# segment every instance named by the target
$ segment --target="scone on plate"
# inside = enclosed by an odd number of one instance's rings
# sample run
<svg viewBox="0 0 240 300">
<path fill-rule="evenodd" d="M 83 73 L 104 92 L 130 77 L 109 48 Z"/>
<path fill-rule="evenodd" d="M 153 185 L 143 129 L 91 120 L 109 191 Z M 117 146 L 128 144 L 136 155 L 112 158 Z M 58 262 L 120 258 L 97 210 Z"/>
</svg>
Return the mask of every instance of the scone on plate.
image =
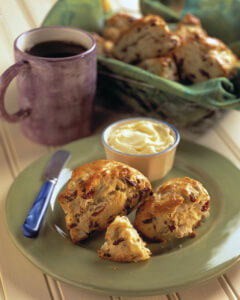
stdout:
<svg viewBox="0 0 240 300">
<path fill-rule="evenodd" d="M 230 77 L 232 69 L 238 61 L 237 57 L 224 43 L 217 39 L 208 37 L 200 37 L 196 36 L 189 39 L 180 47 L 175 51 L 175 55 L 181 77 L 182 80 L 187 81 L 192 83 L 196 83 L 208 80 L 212 78 L 223 77 Z"/>
<path fill-rule="evenodd" d="M 95 33 L 91 33 L 95 39 L 96 41 L 96 50 L 97 56 L 106 57 L 111 57 L 112 55 L 113 43 L 110 41 L 106 40 L 97 34 Z"/>
<path fill-rule="evenodd" d="M 117 215 L 125 215 L 131 212 L 137 206 L 139 202 L 145 199 L 151 192 L 151 185 L 147 178 L 135 169 L 119 162 L 108 160 L 99 160 L 81 166 L 73 170 L 72 176 L 67 185 L 64 192 L 60 194 L 59 199 L 60 204 L 65 214 L 66 225 L 71 237 L 72 241 L 76 243 L 87 238 L 92 232 L 105 230 Z"/>
<path fill-rule="evenodd" d="M 150 240 L 165 241 L 175 238 L 182 238 L 188 236 L 195 236 L 194 228 L 201 224 L 203 217 L 209 216 L 210 204 L 210 197 L 207 191 L 200 182 L 188 177 L 184 177 L 182 178 L 175 178 L 167 181 L 156 189 L 156 192 L 138 208 L 134 224 L 135 228 Z"/>
<path fill-rule="evenodd" d="M 136 262 L 146 260 L 150 258 L 151 252 L 145 245 L 146 245 L 141 238 L 138 233 L 133 227 L 127 217 L 121 216 L 123 217 L 117 216 L 113 222 L 108 226 L 105 237 L 106 240 L 98 252 L 99 257 L 115 261 L 126 262 Z"/>
<path fill-rule="evenodd" d="M 120 37 L 117 41 L 114 48 L 114 54 L 116 58 L 127 63 L 136 64 L 145 59 L 168 55 L 172 51 L 179 46 L 180 42 L 180 38 L 173 34 L 169 29 L 165 21 L 161 17 L 152 15 L 148 15 L 133 22 L 129 29 L 123 32 Z"/>
<path fill-rule="evenodd" d="M 143 69 L 161 77 L 165 78 L 169 80 L 178 81 L 179 79 L 177 67 L 173 57 L 169 56 L 164 57 L 152 58 L 151 58 L 141 61 L 137 66 Z"/>
<path fill-rule="evenodd" d="M 103 34 L 104 38 L 113 42 L 116 42 L 120 36 L 122 32 L 129 28 L 131 24 L 135 21 L 135 18 L 133 16 L 126 14 L 121 13 L 117 13 L 107 20 L 105 25 L 104 27 Z"/>
<path fill-rule="evenodd" d="M 175 34 L 177 35 L 181 38 L 182 42 L 186 42 L 189 38 L 200 37 L 206 37 L 207 35 L 206 31 L 202 28 L 200 20 L 196 17 L 191 14 L 187 14 L 178 24 L 177 29 L 176 27 Z"/>
</svg>

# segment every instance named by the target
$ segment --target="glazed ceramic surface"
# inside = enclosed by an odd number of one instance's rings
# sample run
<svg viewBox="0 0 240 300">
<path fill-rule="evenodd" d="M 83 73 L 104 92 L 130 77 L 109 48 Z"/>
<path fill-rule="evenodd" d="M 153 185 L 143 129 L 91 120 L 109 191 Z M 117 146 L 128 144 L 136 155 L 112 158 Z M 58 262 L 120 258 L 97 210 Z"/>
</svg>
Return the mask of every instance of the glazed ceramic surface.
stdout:
<svg viewBox="0 0 240 300">
<path fill-rule="evenodd" d="M 25 169 L 16 179 L 9 192 L 6 202 L 6 222 L 9 233 L 17 247 L 23 255 L 44 272 L 57 279 L 96 293 L 111 295 L 121 295 L 138 296 L 162 294 L 178 290 L 184 287 L 190 287 L 217 276 L 233 265 L 239 259 L 240 251 L 240 222 L 239 193 L 240 171 L 228 160 L 219 154 L 199 145 L 186 141 L 181 140 L 176 154 L 176 158 L 173 168 L 167 176 L 160 181 L 153 182 L 153 188 L 169 178 L 187 176 L 192 177 L 202 182 L 211 195 L 211 214 L 196 231 L 196 237 L 183 239 L 170 243 L 147 243 L 153 254 L 149 261 L 136 263 L 120 263 L 103 260 L 98 257 L 97 252 L 104 240 L 104 233 L 101 233 L 78 245 L 74 245 L 70 240 L 65 226 L 64 215 L 56 199 L 57 194 L 63 187 L 70 175 L 73 168 L 97 159 L 104 158 L 104 150 L 99 136 L 93 136 L 70 144 L 62 148 L 71 152 L 72 157 L 67 166 L 68 170 L 63 170 L 55 196 L 50 204 L 45 221 L 37 239 L 24 238 L 21 231 L 22 224 L 30 207 L 42 184 L 41 177 L 50 155 L 46 155 Z M 129 217 L 134 220 L 134 212 Z"/>
<path fill-rule="evenodd" d="M 92 120 L 93 102 L 96 90 L 96 43 L 92 36 L 86 32 L 76 28 L 60 26 L 53 26 L 51 27 L 37 28 L 26 32 L 22 34 L 15 40 L 14 49 L 16 64 L 7 69 L 0 78 L 1 85 L 0 92 L 0 111 L 3 117 L 6 121 L 13 122 L 20 121 L 23 132 L 29 138 L 38 143 L 49 145 L 61 145 L 77 139 L 83 137 L 90 135 L 92 127 Z M 85 47 L 86 51 L 76 55 L 67 57 L 53 58 L 34 56 L 26 52 L 32 46 L 47 41 L 62 41 L 79 44 Z M 18 74 L 17 78 L 18 98 L 20 110 L 11 116 L 6 110 L 4 104 L 4 95 L 7 87 L 10 82 Z"/>
<path fill-rule="evenodd" d="M 137 118 L 130 118 L 115 122 L 105 129 L 102 136 L 102 143 L 103 143 L 107 159 L 119 161 L 129 165 L 137 169 L 145 175 L 150 181 L 155 180 L 159 180 L 165 176 L 171 169 L 173 165 L 176 151 L 178 144 L 180 140 L 180 136 L 177 130 L 172 125 L 156 119 L 149 118 L 143 117 Z M 142 155 L 138 155 L 126 153 L 115 149 L 111 147 L 108 143 L 108 138 L 110 134 L 120 126 L 124 124 L 130 124 L 137 121 L 150 121 L 157 122 L 170 128 L 173 135 L 174 135 L 175 141 L 173 145 L 163 151 L 151 154 Z"/>
</svg>

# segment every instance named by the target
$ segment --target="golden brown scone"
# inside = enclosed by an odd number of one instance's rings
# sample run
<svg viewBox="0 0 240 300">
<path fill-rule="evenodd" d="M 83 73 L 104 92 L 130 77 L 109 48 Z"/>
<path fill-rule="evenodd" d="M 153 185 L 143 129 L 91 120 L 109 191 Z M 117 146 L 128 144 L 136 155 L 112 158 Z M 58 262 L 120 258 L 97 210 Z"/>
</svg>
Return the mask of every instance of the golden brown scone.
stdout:
<svg viewBox="0 0 240 300">
<path fill-rule="evenodd" d="M 72 176 L 68 183 L 64 192 L 59 197 L 60 204 L 65 214 L 66 225 L 71 237 L 72 241 L 76 243 L 87 238 L 92 232 L 104 230 L 113 219 L 118 215 L 125 215 L 132 211 L 140 201 L 145 199 L 151 191 L 151 185 L 147 178 L 135 169 L 119 162 L 108 160 L 98 160 L 79 167 L 73 170 Z"/>
<path fill-rule="evenodd" d="M 127 217 L 121 216 L 123 217 L 117 216 L 113 222 L 108 226 L 105 237 L 106 240 L 98 252 L 99 257 L 115 261 L 126 262 L 136 262 L 146 260 L 150 258 L 151 252 L 148 248 L 145 247 L 146 245 L 141 238 L 138 233 L 133 227 Z"/>
<path fill-rule="evenodd" d="M 111 57 L 112 55 L 113 43 L 110 41 L 106 40 L 97 34 L 95 33 L 91 33 L 95 39 L 96 41 L 96 50 L 97 56 L 106 57 Z"/>
<path fill-rule="evenodd" d="M 121 33 L 127 29 L 128 29 L 135 19 L 133 16 L 126 14 L 121 13 L 117 13 L 107 20 L 104 28 L 103 33 L 104 38 L 113 42 L 116 42 L 121 34 Z"/>
<path fill-rule="evenodd" d="M 177 63 L 179 68 L 179 72 L 182 80 L 187 80 L 188 82 L 195 83 L 201 82 L 212 78 L 223 77 L 229 77 L 234 66 L 238 61 L 237 57 L 224 43 L 217 39 L 208 37 L 194 37 L 189 39 L 180 47 L 175 51 L 175 55 Z"/>
<path fill-rule="evenodd" d="M 179 80 L 178 72 L 176 64 L 174 60 L 171 56 L 167 56 L 169 57 L 164 57 L 152 58 L 146 59 L 140 62 L 137 66 L 143 69 L 159 76 L 170 80 L 177 81 Z"/>
<path fill-rule="evenodd" d="M 202 28 L 200 20 L 196 17 L 191 14 L 187 14 L 178 24 L 177 29 L 176 27 L 175 34 L 177 35 L 181 38 L 182 42 L 186 42 L 189 38 L 200 37 L 206 37 L 207 35 L 206 31 Z"/>
<path fill-rule="evenodd" d="M 147 58 L 152 58 L 169 55 L 169 53 L 179 46 L 180 42 L 180 38 L 173 34 L 169 29 L 166 23 L 161 17 L 152 15 L 148 15 L 133 22 L 133 23 L 128 30 L 124 31 L 120 37 L 117 41 L 114 48 L 114 54 L 116 58 L 123 61 L 127 63 L 135 64 Z"/>
<path fill-rule="evenodd" d="M 174 238 L 180 238 L 188 236 L 195 236 L 194 228 L 200 225 L 203 217 L 207 217 L 209 215 L 210 203 L 210 197 L 208 193 L 201 183 L 189 177 L 184 177 L 182 178 L 176 178 L 166 181 L 163 185 L 159 186 L 154 194 L 139 207 L 137 211 L 134 225 L 138 231 L 142 233 L 146 237 L 151 240 L 165 241 Z"/>
</svg>

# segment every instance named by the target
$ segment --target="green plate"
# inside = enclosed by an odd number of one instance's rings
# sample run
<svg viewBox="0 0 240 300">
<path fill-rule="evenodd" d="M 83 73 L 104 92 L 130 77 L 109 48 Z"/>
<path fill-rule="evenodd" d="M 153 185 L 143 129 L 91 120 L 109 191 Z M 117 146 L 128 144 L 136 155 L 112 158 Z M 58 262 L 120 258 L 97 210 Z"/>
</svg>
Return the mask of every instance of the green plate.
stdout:
<svg viewBox="0 0 240 300">
<path fill-rule="evenodd" d="M 138 296 L 162 294 L 199 284 L 206 280 L 213 278 L 224 272 L 238 260 L 240 255 L 240 220 L 239 195 L 240 171 L 228 160 L 222 156 L 206 148 L 188 141 L 181 141 L 177 153 L 174 167 L 164 180 L 168 178 L 182 176 L 189 176 L 201 181 L 211 195 L 211 214 L 197 230 L 197 237 L 179 240 L 174 243 L 163 244 L 159 243 L 147 244 L 154 254 L 149 261 L 136 263 L 118 263 L 98 258 L 97 251 L 105 238 L 103 232 L 79 245 L 74 245 L 70 240 L 65 226 L 63 214 L 55 196 L 50 205 L 42 228 L 38 237 L 34 239 L 25 238 L 22 234 L 22 224 L 42 184 L 42 175 L 50 155 L 46 155 L 24 170 L 17 178 L 10 189 L 6 202 L 6 221 L 9 232 L 15 244 L 22 254 L 41 270 L 55 278 L 89 291 L 109 295 L 119 295 Z M 106 157 L 99 136 L 93 136 L 70 144 L 62 148 L 71 152 L 72 156 L 67 166 L 70 170 L 86 162 Z M 58 190 L 62 188 L 69 175 L 65 168 L 59 181 Z M 157 185 L 161 182 L 154 182 L 153 186 Z M 134 218 L 134 212 L 130 217 Z"/>
</svg>

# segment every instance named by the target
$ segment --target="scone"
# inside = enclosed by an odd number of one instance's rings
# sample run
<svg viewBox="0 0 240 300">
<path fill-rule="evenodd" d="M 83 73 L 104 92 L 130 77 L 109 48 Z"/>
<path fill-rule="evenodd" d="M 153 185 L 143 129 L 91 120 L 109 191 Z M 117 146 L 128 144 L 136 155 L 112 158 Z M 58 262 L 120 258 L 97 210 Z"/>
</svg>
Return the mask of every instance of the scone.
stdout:
<svg viewBox="0 0 240 300">
<path fill-rule="evenodd" d="M 92 232 L 104 230 L 112 221 L 117 215 L 125 215 L 132 211 L 140 201 L 145 199 L 151 192 L 151 185 L 147 178 L 135 169 L 119 162 L 108 160 L 99 160 L 79 167 L 73 170 L 72 176 L 67 185 L 64 192 L 60 194 L 59 199 L 60 204 L 65 214 L 66 225 L 71 237 L 72 241 L 76 243 L 87 238 Z"/>
<path fill-rule="evenodd" d="M 206 37 L 207 35 L 206 31 L 202 28 L 200 20 L 196 17 L 191 14 L 187 14 L 178 24 L 177 29 L 176 27 L 175 34 L 177 35 L 181 38 L 182 42 L 186 42 L 189 38 L 200 37 Z"/>
<path fill-rule="evenodd" d="M 196 83 L 208 80 L 212 78 L 223 77 L 230 77 L 232 69 L 237 62 L 238 61 L 237 57 L 224 43 L 217 39 L 208 37 L 194 37 L 189 39 L 180 47 L 175 51 L 175 55 L 182 81 L 183 80 L 192 83 Z"/>
<path fill-rule="evenodd" d="M 106 40 L 97 34 L 95 33 L 91 33 L 95 39 L 96 41 L 96 50 L 97 56 L 106 57 L 111 57 L 112 55 L 113 43 L 110 41 Z"/>
<path fill-rule="evenodd" d="M 207 191 L 200 182 L 188 177 L 184 177 L 182 178 L 176 178 L 168 180 L 162 185 L 158 187 L 155 193 L 138 208 L 134 224 L 135 228 L 150 240 L 165 241 L 175 238 L 182 238 L 188 236 L 195 236 L 194 228 L 201 224 L 203 217 L 209 216 L 210 202 L 210 197 Z"/>
<path fill-rule="evenodd" d="M 117 13 L 107 20 L 104 28 L 103 33 L 104 38 L 113 42 L 116 42 L 120 36 L 122 32 L 129 28 L 135 19 L 134 17 L 127 14 L 119 13 Z"/>
<path fill-rule="evenodd" d="M 109 259 L 114 261 L 127 262 L 136 262 L 146 260 L 150 258 L 151 252 L 148 248 L 145 247 L 146 244 L 143 241 L 136 230 L 135 230 L 130 222 L 127 217 L 121 216 L 123 217 L 117 216 L 113 222 L 108 226 L 105 237 L 106 240 L 98 252 L 99 257 L 106 259 Z"/>
<path fill-rule="evenodd" d="M 136 64 L 143 60 L 147 58 L 153 58 L 161 56 L 166 56 L 177 47 L 178 47 L 180 42 L 180 38 L 173 34 L 169 29 L 167 25 L 163 19 L 158 16 L 148 15 L 133 22 L 133 23 L 128 30 L 124 31 L 120 37 L 117 41 L 114 48 L 114 54 L 116 58 L 127 63 Z"/>
<path fill-rule="evenodd" d="M 167 56 L 169 57 L 164 57 L 152 58 L 146 59 L 140 62 L 137 66 L 143 69 L 159 76 L 170 80 L 177 81 L 179 80 L 178 72 L 176 64 L 174 60 L 171 56 Z"/>
</svg>

